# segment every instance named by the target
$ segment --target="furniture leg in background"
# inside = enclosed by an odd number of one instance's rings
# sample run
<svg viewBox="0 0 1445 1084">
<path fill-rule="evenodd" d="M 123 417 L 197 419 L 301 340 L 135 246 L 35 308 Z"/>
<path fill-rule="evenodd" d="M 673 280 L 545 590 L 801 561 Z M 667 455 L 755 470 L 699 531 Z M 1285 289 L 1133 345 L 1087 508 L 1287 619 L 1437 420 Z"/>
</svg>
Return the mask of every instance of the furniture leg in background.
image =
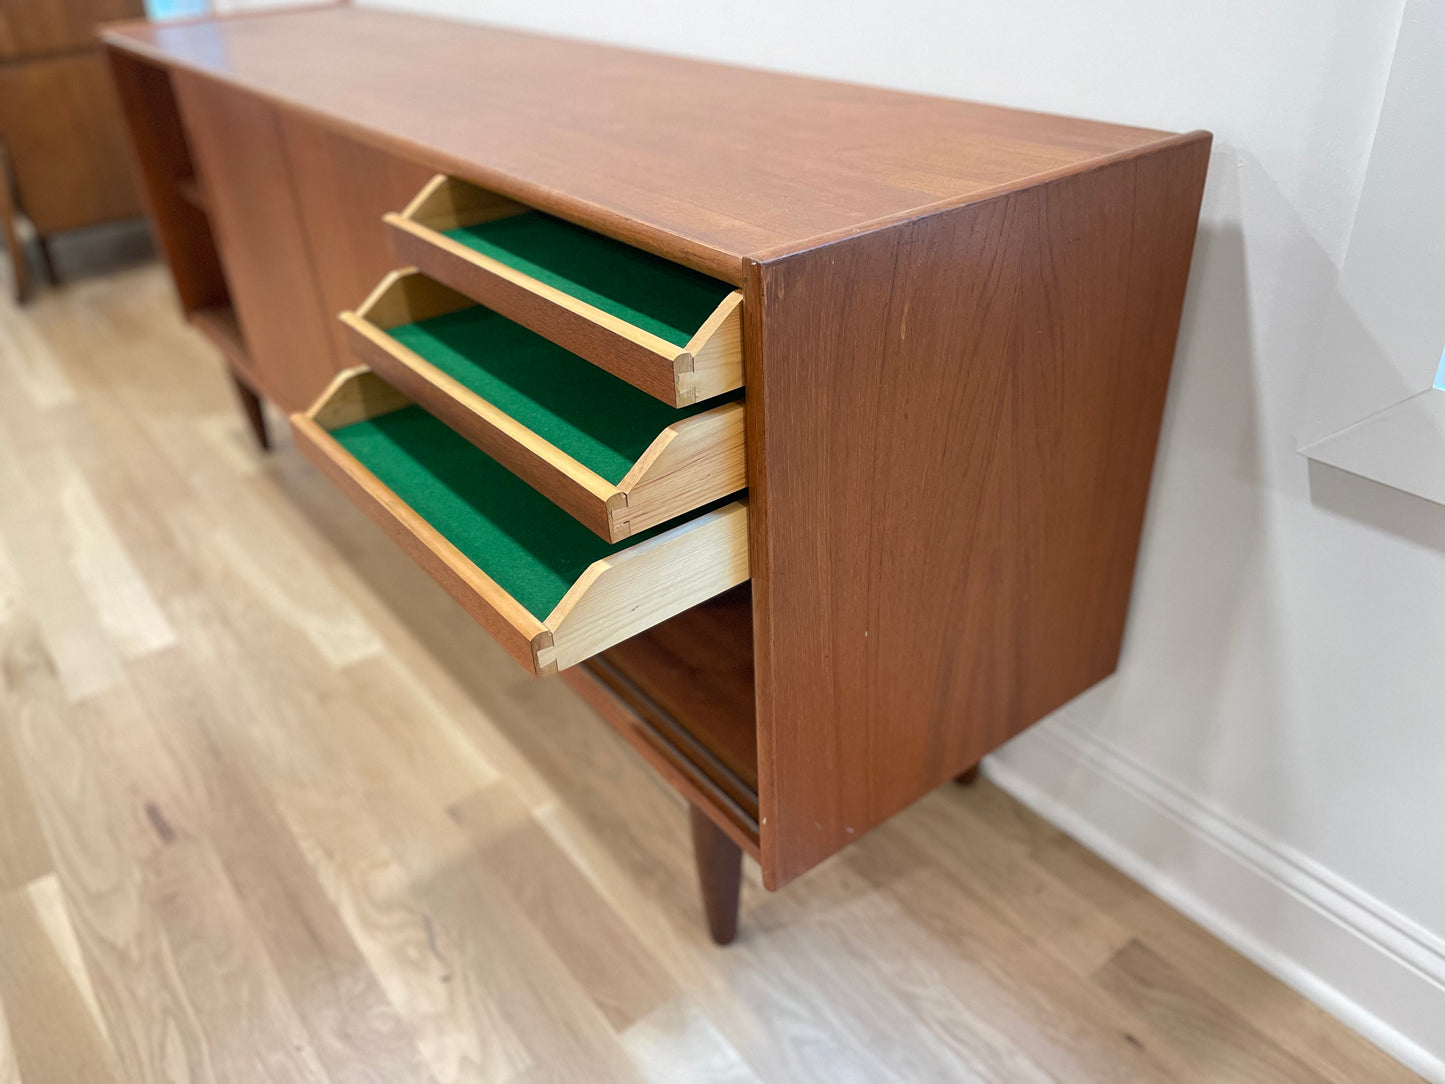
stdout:
<svg viewBox="0 0 1445 1084">
<path fill-rule="evenodd" d="M 264 410 L 264 404 L 261 398 L 234 369 L 229 369 L 229 374 L 241 405 L 246 415 L 258 444 L 263 451 L 269 451 L 271 447 Z"/>
<path fill-rule="evenodd" d="M 44 235 L 37 237 L 37 248 L 40 255 L 42 272 L 47 285 L 53 287 L 57 285 L 59 281 L 52 253 L 48 239 Z"/>
<path fill-rule="evenodd" d="M 0 141 L 0 229 L 11 266 L 11 291 L 17 304 L 23 302 L 27 292 L 28 280 L 25 254 L 17 226 L 17 208 L 12 169 L 8 152 L 4 144 Z"/>
</svg>

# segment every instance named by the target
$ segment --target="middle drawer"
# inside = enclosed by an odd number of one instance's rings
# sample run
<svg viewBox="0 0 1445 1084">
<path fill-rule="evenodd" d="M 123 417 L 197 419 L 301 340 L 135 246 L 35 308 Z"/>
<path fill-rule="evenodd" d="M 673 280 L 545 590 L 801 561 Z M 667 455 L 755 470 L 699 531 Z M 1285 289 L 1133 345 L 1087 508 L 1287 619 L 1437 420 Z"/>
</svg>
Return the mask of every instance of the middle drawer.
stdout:
<svg viewBox="0 0 1445 1084">
<path fill-rule="evenodd" d="M 401 270 L 386 277 L 358 311 L 341 314 L 357 359 L 606 540 L 616 542 L 740 490 L 746 485 L 744 406 L 738 401 L 673 408 L 557 345 L 418 272 Z"/>
</svg>

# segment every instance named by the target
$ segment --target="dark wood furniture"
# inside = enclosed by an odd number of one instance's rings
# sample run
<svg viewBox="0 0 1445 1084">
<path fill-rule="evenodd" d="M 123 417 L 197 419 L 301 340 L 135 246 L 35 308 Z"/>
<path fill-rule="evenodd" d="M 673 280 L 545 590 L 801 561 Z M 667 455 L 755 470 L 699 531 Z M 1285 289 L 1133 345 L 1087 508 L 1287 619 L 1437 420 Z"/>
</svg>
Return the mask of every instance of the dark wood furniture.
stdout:
<svg viewBox="0 0 1445 1084">
<path fill-rule="evenodd" d="M 689 803 L 712 934 L 725 942 L 734 931 L 739 850 L 759 861 L 767 888 L 783 886 L 1115 669 L 1210 147 L 1207 133 L 1169 134 L 787 76 L 366 10 L 328 9 L 168 27 L 125 26 L 105 34 L 158 232 L 186 312 L 216 339 L 241 385 L 293 412 L 298 443 L 531 670 L 558 669 Z M 566 349 L 568 364 L 595 365 L 671 407 L 741 387 L 747 497 L 693 519 L 667 520 L 647 543 L 568 497 L 584 477 L 567 454 L 389 338 L 463 304 L 447 290 L 385 286 L 348 323 L 376 369 L 333 375 L 356 364 L 335 318 L 399 265 L 397 251 L 451 288 Z M 590 564 L 551 615 L 530 612 L 460 535 L 451 538 L 363 462 L 352 433 L 388 423 L 455 443 L 459 463 L 480 448 L 621 552 Z M 738 292 L 689 342 L 668 344 L 498 259 L 474 258 L 447 232 L 534 208 Z"/>
<path fill-rule="evenodd" d="M 47 239 L 53 234 L 142 214 L 140 195 L 129 166 L 122 124 L 94 31 L 98 22 L 141 16 L 144 0 L 0 0 L 0 229 L 10 260 L 12 289 L 18 301 L 26 295 L 27 269 L 18 222 L 22 216 L 33 225 L 47 276 L 54 277 Z"/>
</svg>

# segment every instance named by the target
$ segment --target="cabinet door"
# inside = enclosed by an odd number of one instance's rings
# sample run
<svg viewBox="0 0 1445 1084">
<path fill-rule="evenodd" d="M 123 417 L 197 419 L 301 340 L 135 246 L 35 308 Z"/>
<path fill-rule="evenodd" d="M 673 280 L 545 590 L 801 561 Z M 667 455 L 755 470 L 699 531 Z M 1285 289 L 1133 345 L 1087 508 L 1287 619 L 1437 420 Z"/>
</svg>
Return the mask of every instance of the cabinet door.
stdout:
<svg viewBox="0 0 1445 1084">
<path fill-rule="evenodd" d="M 303 222 L 322 298 L 342 368 L 357 363 L 349 356 L 343 326 L 333 317 L 342 310 L 358 308 L 380 279 L 399 264 L 381 219 L 386 212 L 402 210 L 436 171 L 347 137 L 287 111 L 280 118 Z"/>
<path fill-rule="evenodd" d="M 209 213 L 231 297 L 260 390 L 287 412 L 305 409 L 323 390 L 338 367 L 327 308 L 321 300 L 277 110 L 254 95 L 178 70 L 173 80 L 198 179 Z"/>
</svg>

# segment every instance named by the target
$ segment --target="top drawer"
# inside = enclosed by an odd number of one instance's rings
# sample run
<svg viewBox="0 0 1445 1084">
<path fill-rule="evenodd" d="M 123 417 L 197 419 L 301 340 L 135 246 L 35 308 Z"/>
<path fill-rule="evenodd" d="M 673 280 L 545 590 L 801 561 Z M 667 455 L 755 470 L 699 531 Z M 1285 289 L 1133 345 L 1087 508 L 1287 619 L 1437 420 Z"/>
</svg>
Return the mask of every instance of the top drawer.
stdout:
<svg viewBox="0 0 1445 1084">
<path fill-rule="evenodd" d="M 405 262 L 671 405 L 686 406 L 743 386 L 741 292 L 720 281 L 519 204 L 455 178 L 440 175 L 431 181 L 401 215 L 386 215 L 396 253 Z"/>
</svg>

